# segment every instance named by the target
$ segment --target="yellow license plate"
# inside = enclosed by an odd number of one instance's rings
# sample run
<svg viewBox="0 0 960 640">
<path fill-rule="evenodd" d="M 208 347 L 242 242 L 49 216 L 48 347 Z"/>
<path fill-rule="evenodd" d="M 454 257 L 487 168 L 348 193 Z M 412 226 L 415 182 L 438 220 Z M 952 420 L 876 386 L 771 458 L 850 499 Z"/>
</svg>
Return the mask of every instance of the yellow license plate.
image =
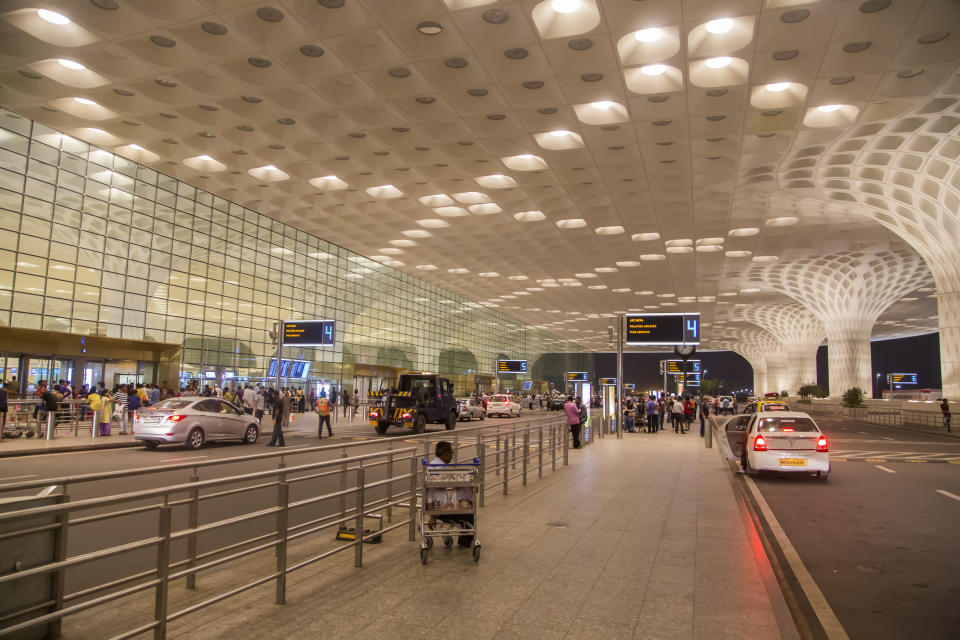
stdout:
<svg viewBox="0 0 960 640">
<path fill-rule="evenodd" d="M 805 466 L 806 462 L 806 458 L 780 458 L 778 463 L 782 466 Z"/>
</svg>

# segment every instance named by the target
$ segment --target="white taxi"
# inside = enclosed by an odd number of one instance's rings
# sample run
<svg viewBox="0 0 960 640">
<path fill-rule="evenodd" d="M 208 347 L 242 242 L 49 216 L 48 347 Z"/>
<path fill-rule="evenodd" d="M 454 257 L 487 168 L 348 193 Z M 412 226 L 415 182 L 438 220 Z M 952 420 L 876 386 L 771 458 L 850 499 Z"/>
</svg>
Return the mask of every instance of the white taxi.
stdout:
<svg viewBox="0 0 960 640">
<path fill-rule="evenodd" d="M 761 471 L 814 473 L 818 478 L 827 479 L 831 468 L 829 457 L 829 440 L 810 416 L 804 412 L 784 411 L 762 411 L 752 415 L 744 429 L 733 438 L 742 434 L 741 462 L 745 471 L 752 476 Z M 732 451 L 738 451 L 731 442 Z"/>
<path fill-rule="evenodd" d="M 490 397 L 486 409 L 487 416 L 492 416 L 497 415 L 507 417 L 520 416 L 522 408 L 518 400 L 513 396 L 505 394 L 498 394 Z"/>
</svg>

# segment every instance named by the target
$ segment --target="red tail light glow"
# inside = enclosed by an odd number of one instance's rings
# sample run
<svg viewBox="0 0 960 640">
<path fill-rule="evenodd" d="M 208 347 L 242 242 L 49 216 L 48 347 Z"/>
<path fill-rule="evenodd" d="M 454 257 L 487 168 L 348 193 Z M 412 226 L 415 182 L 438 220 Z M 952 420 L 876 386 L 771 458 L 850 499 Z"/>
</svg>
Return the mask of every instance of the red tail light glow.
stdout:
<svg viewBox="0 0 960 640">
<path fill-rule="evenodd" d="M 171 415 L 166 418 L 167 421 L 174 422 L 178 422 L 186 418 L 188 416 L 182 415 Z"/>
<path fill-rule="evenodd" d="M 139 414 L 138 413 L 134 413 L 134 422 L 139 422 L 140 420 Z"/>
<path fill-rule="evenodd" d="M 409 413 L 405 413 L 400 417 L 405 420 L 411 419 L 412 415 Z"/>
<path fill-rule="evenodd" d="M 794 432 L 795 430 L 794 428 L 790 427 L 785 427 L 781 430 L 784 432 Z"/>
<path fill-rule="evenodd" d="M 755 451 L 767 451 L 767 444 L 764 437 L 758 434 L 755 438 L 753 449 Z"/>
<path fill-rule="evenodd" d="M 376 411 L 372 411 L 369 413 L 369 417 L 374 418 L 380 417 L 379 416 L 379 415 Z"/>
<path fill-rule="evenodd" d="M 829 449 L 828 440 L 824 435 L 820 435 L 817 441 L 816 448 L 816 452 L 828 452 Z"/>
</svg>

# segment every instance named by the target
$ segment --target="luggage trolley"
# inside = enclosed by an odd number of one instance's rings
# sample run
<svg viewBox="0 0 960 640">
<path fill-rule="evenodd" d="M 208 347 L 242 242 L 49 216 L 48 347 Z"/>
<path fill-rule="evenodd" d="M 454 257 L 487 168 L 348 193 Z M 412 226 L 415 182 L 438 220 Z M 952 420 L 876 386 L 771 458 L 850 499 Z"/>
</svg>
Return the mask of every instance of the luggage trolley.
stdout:
<svg viewBox="0 0 960 640">
<path fill-rule="evenodd" d="M 477 519 L 478 515 L 478 496 L 481 469 L 479 458 L 473 458 L 473 462 L 444 464 L 430 464 L 423 458 L 424 479 L 419 512 L 420 552 L 421 563 L 427 564 L 429 551 L 435 538 L 442 538 L 446 547 L 453 547 L 453 536 L 472 536 L 471 550 L 474 561 L 479 561 L 481 546 L 478 537 Z"/>
</svg>

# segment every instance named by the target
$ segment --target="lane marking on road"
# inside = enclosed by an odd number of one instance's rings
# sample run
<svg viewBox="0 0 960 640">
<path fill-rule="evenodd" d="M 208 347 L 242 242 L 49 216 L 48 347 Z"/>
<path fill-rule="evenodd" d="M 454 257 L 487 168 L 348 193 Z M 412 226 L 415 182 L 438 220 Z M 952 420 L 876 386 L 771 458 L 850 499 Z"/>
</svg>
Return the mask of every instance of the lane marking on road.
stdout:
<svg viewBox="0 0 960 640">
<path fill-rule="evenodd" d="M 935 491 L 947 497 L 951 498 L 955 500 L 960 501 L 960 496 L 957 495 L 945 490 L 939 489 Z"/>
<path fill-rule="evenodd" d="M 33 459 L 41 457 L 56 455 L 71 455 L 97 453 L 104 453 L 124 451 L 133 448 L 138 448 L 135 446 L 123 446 L 121 447 L 115 447 L 100 449 L 90 449 L 71 451 L 53 451 L 48 453 L 36 454 L 31 453 L 18 456 L 8 456 L 2 459 L 30 458 Z"/>
<path fill-rule="evenodd" d="M 862 435 L 869 435 L 869 433 L 867 432 L 858 432 Z"/>
<path fill-rule="evenodd" d="M 881 436 L 883 439 L 891 441 L 895 441 L 895 439 L 890 437 Z"/>
<path fill-rule="evenodd" d="M 885 459 L 871 458 L 866 458 L 865 461 L 868 462 L 887 462 L 887 460 Z"/>
<path fill-rule="evenodd" d="M 883 466 L 879 465 L 875 465 L 875 467 L 885 472 L 892 474 L 896 474 L 897 472 L 893 470 Z"/>
<path fill-rule="evenodd" d="M 18 476 L 4 477 L 0 478 L 0 481 L 12 480 L 30 478 L 35 477 L 39 474 L 31 474 L 29 475 L 22 475 Z"/>
<path fill-rule="evenodd" d="M 198 459 L 207 458 L 210 456 L 205 455 L 203 456 L 194 456 L 174 458 L 168 459 L 163 459 L 159 462 L 169 462 L 189 460 L 193 460 Z"/>
<path fill-rule="evenodd" d="M 797 551 L 791 542 L 752 478 L 745 475 L 744 479 L 763 515 L 771 531 L 776 538 L 779 545 L 810 605 L 817 616 L 824 631 L 830 640 L 849 640 L 849 637 L 813 578 L 803 563 Z"/>
</svg>

